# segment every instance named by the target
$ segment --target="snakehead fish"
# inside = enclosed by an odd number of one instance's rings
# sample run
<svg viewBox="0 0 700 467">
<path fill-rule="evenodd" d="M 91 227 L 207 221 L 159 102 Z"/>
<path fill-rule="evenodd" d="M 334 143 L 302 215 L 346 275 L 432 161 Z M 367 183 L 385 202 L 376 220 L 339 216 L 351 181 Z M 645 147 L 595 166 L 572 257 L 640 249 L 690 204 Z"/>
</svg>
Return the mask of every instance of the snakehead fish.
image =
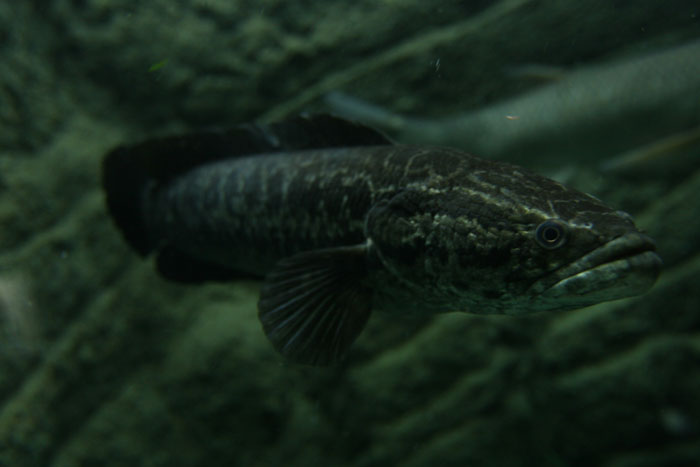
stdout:
<svg viewBox="0 0 700 467">
<path fill-rule="evenodd" d="M 642 293 L 653 285 L 662 266 L 652 240 L 637 229 L 628 214 L 610 208 L 595 198 L 513 165 L 481 159 L 455 149 L 394 144 L 372 128 L 326 115 L 297 118 L 270 125 L 242 125 L 226 131 L 213 131 L 165 138 L 119 147 L 108 153 L 103 164 L 103 181 L 109 211 L 129 244 L 141 255 L 155 254 L 157 268 L 164 277 L 181 282 L 228 280 L 243 276 L 263 278 L 258 308 L 262 328 L 276 349 L 294 362 L 322 365 L 340 360 L 360 333 L 374 309 L 401 315 L 455 311 L 516 314 L 550 310 L 568 310 Z"/>
</svg>

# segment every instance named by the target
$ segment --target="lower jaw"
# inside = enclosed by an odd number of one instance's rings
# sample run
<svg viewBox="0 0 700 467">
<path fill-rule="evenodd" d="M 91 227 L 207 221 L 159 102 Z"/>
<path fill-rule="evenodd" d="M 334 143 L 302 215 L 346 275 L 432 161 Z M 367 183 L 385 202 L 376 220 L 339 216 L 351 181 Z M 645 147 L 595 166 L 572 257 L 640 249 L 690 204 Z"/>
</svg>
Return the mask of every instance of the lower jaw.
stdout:
<svg viewBox="0 0 700 467">
<path fill-rule="evenodd" d="M 561 280 L 550 287 L 541 294 L 543 298 L 559 299 L 566 297 L 577 298 L 585 306 L 604 301 L 612 300 L 639 295 L 650 289 L 655 282 L 660 272 L 662 261 L 654 251 L 645 251 L 632 256 L 601 264 Z"/>
</svg>

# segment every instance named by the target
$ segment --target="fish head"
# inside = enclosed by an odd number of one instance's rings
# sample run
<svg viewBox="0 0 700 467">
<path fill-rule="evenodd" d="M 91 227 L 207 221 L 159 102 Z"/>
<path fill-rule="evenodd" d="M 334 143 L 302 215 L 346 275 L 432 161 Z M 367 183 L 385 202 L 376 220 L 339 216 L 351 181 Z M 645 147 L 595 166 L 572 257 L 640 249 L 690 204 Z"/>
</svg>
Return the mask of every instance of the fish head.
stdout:
<svg viewBox="0 0 700 467">
<path fill-rule="evenodd" d="M 627 213 L 606 208 L 593 199 L 594 204 L 602 209 L 588 211 L 582 210 L 570 216 L 549 215 L 541 211 L 529 217 L 534 221 L 520 226 L 525 228 L 518 233 L 522 238 L 521 251 L 513 251 L 514 257 L 519 257 L 517 264 L 513 264 L 504 279 L 512 285 L 513 294 L 507 297 L 506 313 L 576 309 L 607 301 L 639 295 L 651 288 L 660 273 L 662 262 L 656 251 L 655 242 L 647 235 L 638 230 Z"/>
<path fill-rule="evenodd" d="M 370 226 L 373 247 L 383 266 L 402 286 L 388 292 L 403 296 L 403 306 L 478 313 L 520 314 L 539 311 L 576 309 L 602 302 L 641 294 L 653 285 L 661 270 L 661 262 L 652 239 L 637 229 L 629 214 L 610 208 L 592 196 L 566 187 L 554 181 L 513 168 L 507 180 L 483 176 L 478 181 L 461 188 L 409 190 L 392 199 L 383 209 L 376 211 Z"/>
</svg>

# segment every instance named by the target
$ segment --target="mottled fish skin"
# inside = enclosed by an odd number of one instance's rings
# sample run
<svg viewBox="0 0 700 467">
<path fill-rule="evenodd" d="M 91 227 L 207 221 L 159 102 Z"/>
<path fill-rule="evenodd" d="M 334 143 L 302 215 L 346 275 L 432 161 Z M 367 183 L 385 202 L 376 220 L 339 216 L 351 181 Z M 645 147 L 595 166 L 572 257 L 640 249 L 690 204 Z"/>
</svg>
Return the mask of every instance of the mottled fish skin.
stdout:
<svg viewBox="0 0 700 467">
<path fill-rule="evenodd" d="M 195 256 L 223 264 L 237 270 L 262 277 L 281 259 L 299 252 L 323 248 L 364 243 L 366 239 L 363 233 L 366 213 L 375 202 L 396 192 L 399 185 L 390 182 L 400 179 L 400 167 L 392 163 L 393 146 L 378 146 L 264 155 L 229 160 L 200 167 L 173 181 L 167 189 L 159 189 L 146 199 L 150 229 L 156 236 Z"/>
<path fill-rule="evenodd" d="M 370 283 L 375 284 L 375 304 L 384 310 L 428 312 L 461 310 L 477 313 L 511 313 L 580 307 L 594 303 L 576 295 L 549 302 L 539 300 L 530 288 L 536 280 L 574 261 L 614 238 L 638 234 L 628 215 L 613 210 L 592 197 L 512 165 L 479 159 L 453 149 L 398 145 L 309 151 L 290 154 L 262 155 L 214 163 L 193 170 L 146 198 L 149 228 L 159 238 L 191 255 L 262 277 L 281 259 L 308 250 L 369 243 Z M 536 227 L 550 218 L 566 224 L 568 238 L 565 247 L 549 250 L 539 246 L 534 237 Z"/>
<path fill-rule="evenodd" d="M 652 240 L 637 230 L 629 215 L 609 208 L 597 199 L 510 164 L 480 159 L 455 149 L 391 144 L 373 131 L 329 116 L 292 122 L 303 137 L 289 136 L 284 126 L 246 128 L 227 135 L 210 134 L 164 140 L 116 149 L 105 158 L 104 181 L 109 209 L 131 245 L 142 254 L 156 251 L 160 270 L 168 277 L 186 281 L 227 277 L 227 271 L 265 278 L 258 307 L 263 329 L 277 350 L 291 359 L 303 363 L 328 364 L 343 357 L 374 309 L 400 314 L 429 314 L 452 311 L 515 314 L 548 310 L 566 310 L 642 293 L 652 286 L 662 265 Z M 275 148 L 271 152 L 225 157 L 227 144 L 242 140 L 247 147 Z M 332 141 L 347 142 L 346 132 L 373 144 L 334 148 Z M 305 138 L 317 128 L 326 147 L 314 148 Z M 191 151 L 214 155 L 198 165 Z M 152 168 L 165 160 L 178 167 L 164 170 Z M 276 149 L 286 145 L 310 149 L 286 151 Z M 203 271 L 205 275 L 180 275 L 190 269 Z M 147 157 L 150 150 L 163 153 L 152 160 Z"/>
</svg>

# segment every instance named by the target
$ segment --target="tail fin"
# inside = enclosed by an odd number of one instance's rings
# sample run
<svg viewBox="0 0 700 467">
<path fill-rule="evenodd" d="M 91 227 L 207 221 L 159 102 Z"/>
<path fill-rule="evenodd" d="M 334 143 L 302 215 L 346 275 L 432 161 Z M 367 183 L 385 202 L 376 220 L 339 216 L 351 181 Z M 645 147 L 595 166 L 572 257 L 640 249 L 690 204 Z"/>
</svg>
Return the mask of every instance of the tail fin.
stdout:
<svg viewBox="0 0 700 467">
<path fill-rule="evenodd" d="M 102 170 L 102 182 L 106 195 L 106 203 L 114 221 L 130 245 L 141 255 L 145 256 L 155 247 L 146 228 L 145 221 L 142 211 L 143 197 L 144 192 L 149 182 L 149 177 L 144 168 L 134 163 L 132 151 L 128 147 L 120 146 L 107 154 L 103 161 Z"/>
<path fill-rule="evenodd" d="M 179 136 L 152 139 L 141 143 L 116 147 L 104 157 L 102 168 L 102 182 L 106 195 L 107 206 L 115 222 L 130 245 L 144 257 L 157 246 L 158 239 L 154 239 L 149 232 L 142 212 L 146 190 L 157 190 L 158 186 L 187 171 L 193 167 L 227 157 L 234 151 L 235 146 L 232 139 L 236 132 L 208 131 Z M 250 146 L 254 146 L 254 141 L 245 141 Z"/>
</svg>

